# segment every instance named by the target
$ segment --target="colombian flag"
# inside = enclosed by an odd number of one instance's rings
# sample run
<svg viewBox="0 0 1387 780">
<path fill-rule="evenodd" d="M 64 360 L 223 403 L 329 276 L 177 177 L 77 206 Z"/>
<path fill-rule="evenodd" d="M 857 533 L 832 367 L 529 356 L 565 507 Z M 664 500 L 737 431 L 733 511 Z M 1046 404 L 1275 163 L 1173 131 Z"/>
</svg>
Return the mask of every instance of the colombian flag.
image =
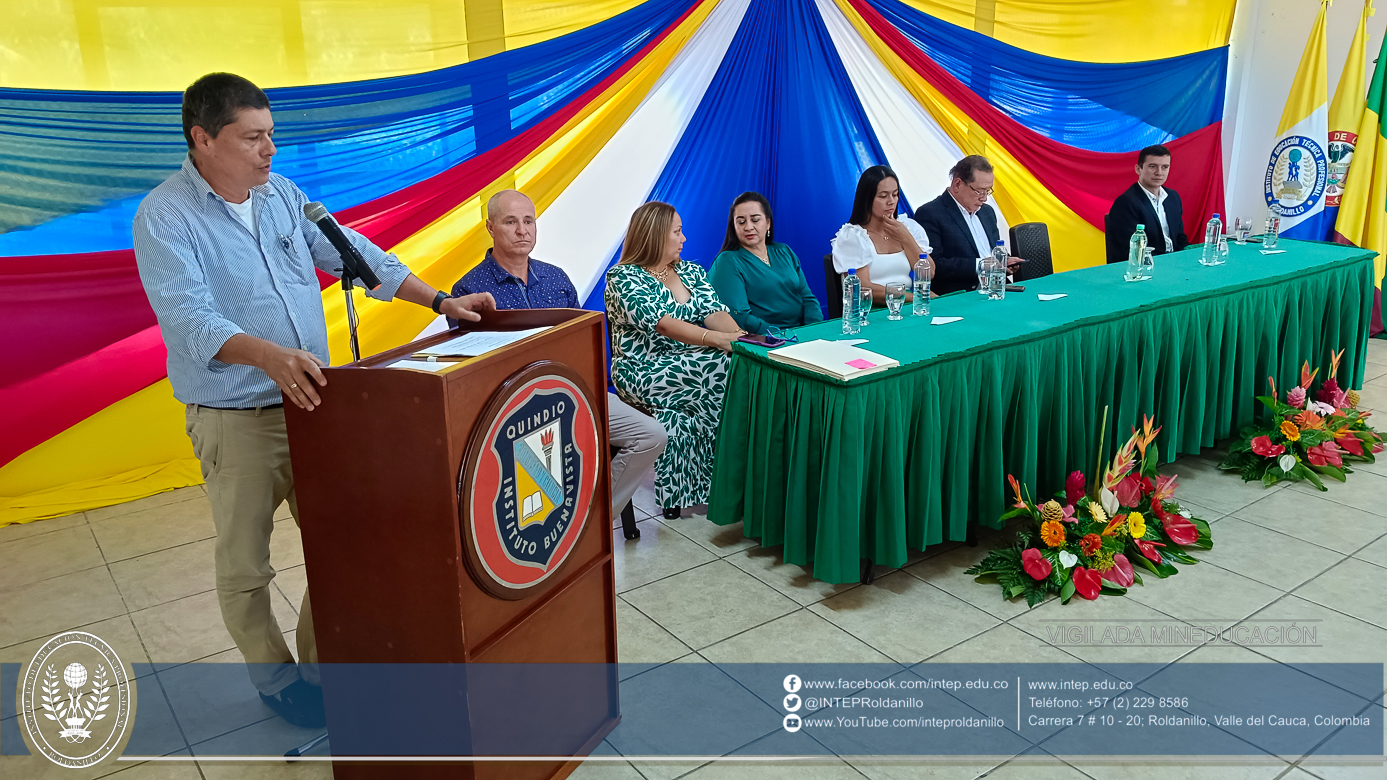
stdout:
<svg viewBox="0 0 1387 780">
<path fill-rule="evenodd" d="M 1384 39 L 1376 64 L 1364 111 L 1358 126 L 1354 163 L 1346 181 L 1335 232 L 1335 240 L 1379 252 L 1375 264 L 1376 292 L 1371 332 L 1374 336 L 1383 331 L 1381 292 L 1387 248 L 1387 130 L 1382 121 L 1387 114 L 1387 39 Z"/>
<path fill-rule="evenodd" d="M 1301 60 L 1282 116 L 1264 180 L 1264 191 L 1268 207 L 1279 203 L 1281 210 L 1281 234 L 1291 238 L 1322 241 L 1326 230 L 1324 215 L 1328 170 L 1328 103 L 1325 17 L 1328 0 L 1323 0 Z"/>
</svg>

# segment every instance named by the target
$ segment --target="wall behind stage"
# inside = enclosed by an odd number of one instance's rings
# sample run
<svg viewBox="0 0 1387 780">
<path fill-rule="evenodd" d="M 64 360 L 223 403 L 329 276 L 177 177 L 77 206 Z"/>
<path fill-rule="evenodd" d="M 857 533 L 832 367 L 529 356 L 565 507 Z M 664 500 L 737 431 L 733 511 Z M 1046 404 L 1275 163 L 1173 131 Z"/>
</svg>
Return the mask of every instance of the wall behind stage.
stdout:
<svg viewBox="0 0 1387 780">
<path fill-rule="evenodd" d="M 1264 218 L 1267 212 L 1263 191 L 1263 182 L 1273 140 L 1302 54 L 1320 5 L 1312 0 L 1238 0 L 1231 35 L 1228 89 L 1223 126 L 1223 144 L 1228 216 Z M 1327 11 L 1326 25 L 1329 99 L 1333 99 L 1363 7 L 1362 0 L 1338 0 Z M 1387 22 L 1387 5 L 1369 18 L 1365 86 L 1369 83 Z"/>
<path fill-rule="evenodd" d="M 143 196 L 182 163 L 179 92 L 198 75 L 217 69 L 243 73 L 268 86 L 277 125 L 277 169 L 432 285 L 445 289 L 479 261 L 489 244 L 480 207 L 497 188 L 516 187 L 533 197 L 541 222 L 537 257 L 559 263 L 594 308 L 632 209 L 649 198 L 670 200 L 684 216 L 687 260 L 709 264 L 717 250 L 730 200 L 745 188 L 763 191 L 776 207 L 776 236 L 798 251 L 813 289 L 826 293 L 820 258 L 848 214 L 856 178 L 870 164 L 891 164 L 912 207 L 940 194 L 950 165 L 966 153 L 985 153 L 998 169 L 996 201 L 1007 223 L 1042 221 L 1049 226 L 1058 271 L 1103 262 L 1102 214 L 1131 180 L 1134 150 L 1163 141 L 1185 162 L 1171 178 L 1193 213 L 1223 208 L 1221 130 L 1233 0 L 1163 3 L 1146 0 L 629 0 L 253 0 L 230 10 L 223 0 L 8 0 L 0 42 L 0 276 L 7 297 L 0 311 L 0 526 L 129 500 L 201 481 L 165 371 L 163 342 L 136 274 L 130 221 Z M 362 349 L 369 354 L 407 342 L 435 321 L 432 311 L 408 304 L 361 301 Z M 341 294 L 323 290 L 332 363 L 345 363 L 349 355 Z"/>
</svg>

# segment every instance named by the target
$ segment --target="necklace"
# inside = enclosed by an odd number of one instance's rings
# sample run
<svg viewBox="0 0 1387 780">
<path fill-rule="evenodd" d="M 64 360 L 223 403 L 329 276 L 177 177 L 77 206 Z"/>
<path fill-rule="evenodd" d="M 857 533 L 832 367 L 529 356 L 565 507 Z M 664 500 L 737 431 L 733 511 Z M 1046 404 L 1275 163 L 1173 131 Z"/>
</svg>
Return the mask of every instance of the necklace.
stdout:
<svg viewBox="0 0 1387 780">
<path fill-rule="evenodd" d="M 668 267 L 660 271 L 656 271 L 649 268 L 645 269 L 647 272 L 663 284 L 667 279 L 671 269 Z"/>
</svg>

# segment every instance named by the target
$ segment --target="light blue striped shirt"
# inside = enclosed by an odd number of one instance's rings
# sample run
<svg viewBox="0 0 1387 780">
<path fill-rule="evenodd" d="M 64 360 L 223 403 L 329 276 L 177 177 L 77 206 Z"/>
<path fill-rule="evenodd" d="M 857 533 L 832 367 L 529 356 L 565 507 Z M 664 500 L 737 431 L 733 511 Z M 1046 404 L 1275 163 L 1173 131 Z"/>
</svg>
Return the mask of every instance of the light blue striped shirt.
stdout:
<svg viewBox="0 0 1387 780">
<path fill-rule="evenodd" d="M 327 363 L 329 356 L 321 289 L 313 268 L 341 277 L 341 256 L 315 225 L 302 215 L 307 196 L 287 178 L 271 172 L 268 183 L 252 188 L 254 235 L 201 176 L 190 158 L 185 158 L 181 170 L 155 188 L 140 204 L 133 223 L 133 239 L 139 274 L 159 324 L 168 352 L 167 369 L 175 397 L 182 403 L 234 408 L 270 405 L 282 402 L 281 390 L 259 367 L 225 364 L 214 357 L 229 338 L 241 333 L 311 352 Z M 380 278 L 381 287 L 366 294 L 388 302 L 411 272 L 407 267 L 346 226 L 341 229 Z"/>
</svg>

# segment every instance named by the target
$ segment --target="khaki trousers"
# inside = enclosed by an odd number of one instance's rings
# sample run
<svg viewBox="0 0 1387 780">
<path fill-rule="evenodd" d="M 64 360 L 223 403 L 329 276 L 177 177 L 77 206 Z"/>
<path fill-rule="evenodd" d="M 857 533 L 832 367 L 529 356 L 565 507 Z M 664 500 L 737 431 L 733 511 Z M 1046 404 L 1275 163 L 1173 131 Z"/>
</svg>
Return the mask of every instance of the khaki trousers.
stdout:
<svg viewBox="0 0 1387 780">
<path fill-rule="evenodd" d="M 276 573 L 270 562 L 270 542 L 274 512 L 286 500 L 295 522 L 299 523 L 283 409 L 221 410 L 193 405 L 186 407 L 186 429 L 201 467 L 217 533 L 215 552 L 216 585 L 223 621 L 245 660 L 254 686 L 265 695 L 273 695 L 300 678 L 317 685 L 317 654 L 308 592 L 304 596 L 299 614 L 296 643 L 302 667 L 296 666 L 272 610 L 269 586 Z"/>
</svg>

